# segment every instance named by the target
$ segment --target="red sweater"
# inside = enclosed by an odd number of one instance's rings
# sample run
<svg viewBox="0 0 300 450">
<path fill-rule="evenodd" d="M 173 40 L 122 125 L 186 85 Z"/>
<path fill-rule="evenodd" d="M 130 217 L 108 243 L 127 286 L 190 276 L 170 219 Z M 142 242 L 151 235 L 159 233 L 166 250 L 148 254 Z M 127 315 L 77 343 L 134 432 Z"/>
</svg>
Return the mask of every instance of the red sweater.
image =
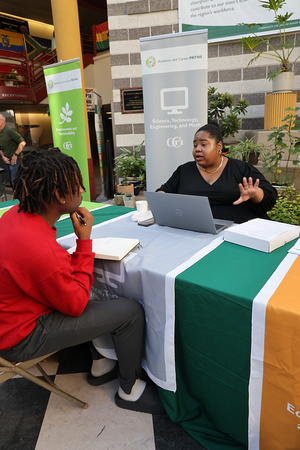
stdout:
<svg viewBox="0 0 300 450">
<path fill-rule="evenodd" d="M 91 240 L 77 240 L 77 249 L 72 256 L 56 242 L 56 229 L 51 227 L 37 214 L 18 212 L 18 204 L 3 215 L 0 221 L 0 234 L 1 238 L 0 251 L 0 350 L 11 348 L 32 332 L 39 316 L 57 310 L 64 314 L 71 316 L 79 316 L 83 311 L 89 299 L 90 291 L 93 280 L 94 255 Z"/>
</svg>

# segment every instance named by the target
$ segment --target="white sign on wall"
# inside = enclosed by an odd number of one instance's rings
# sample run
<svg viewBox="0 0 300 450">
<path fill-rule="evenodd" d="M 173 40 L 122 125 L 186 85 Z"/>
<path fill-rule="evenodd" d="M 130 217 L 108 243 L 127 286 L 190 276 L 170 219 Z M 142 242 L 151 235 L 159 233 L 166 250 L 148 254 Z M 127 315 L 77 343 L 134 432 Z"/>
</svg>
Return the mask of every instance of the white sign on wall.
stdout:
<svg viewBox="0 0 300 450">
<path fill-rule="evenodd" d="M 274 12 L 262 7 L 260 0 L 179 0 L 179 29 L 182 31 L 188 31 L 200 29 L 208 29 L 208 42 L 212 42 L 238 39 L 249 34 L 249 28 L 243 23 L 259 23 L 263 26 L 255 28 L 258 34 L 274 34 L 278 29 L 277 25 L 274 21 Z M 296 31 L 300 30 L 300 13 L 299 0 L 286 0 L 286 4 L 278 11 L 282 16 L 287 12 L 292 12 L 293 15 L 286 25 L 287 31 Z"/>
</svg>

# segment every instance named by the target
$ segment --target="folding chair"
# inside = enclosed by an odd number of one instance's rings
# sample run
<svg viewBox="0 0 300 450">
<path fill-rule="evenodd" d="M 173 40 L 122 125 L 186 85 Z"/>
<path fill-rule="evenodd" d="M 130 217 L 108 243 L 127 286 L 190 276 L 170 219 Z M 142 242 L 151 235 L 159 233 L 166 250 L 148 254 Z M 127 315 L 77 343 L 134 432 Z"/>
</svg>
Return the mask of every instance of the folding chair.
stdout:
<svg viewBox="0 0 300 450">
<path fill-rule="evenodd" d="M 88 404 L 67 393 L 61 389 L 55 384 L 44 370 L 39 363 L 53 354 L 53 353 L 47 355 L 23 362 L 11 362 L 0 356 L 0 385 L 4 382 L 18 374 L 32 382 L 37 384 L 42 387 L 76 404 L 85 409 L 88 409 Z M 46 381 L 43 380 L 33 375 L 27 371 L 27 369 L 34 366 L 35 366 L 43 376 Z"/>
</svg>

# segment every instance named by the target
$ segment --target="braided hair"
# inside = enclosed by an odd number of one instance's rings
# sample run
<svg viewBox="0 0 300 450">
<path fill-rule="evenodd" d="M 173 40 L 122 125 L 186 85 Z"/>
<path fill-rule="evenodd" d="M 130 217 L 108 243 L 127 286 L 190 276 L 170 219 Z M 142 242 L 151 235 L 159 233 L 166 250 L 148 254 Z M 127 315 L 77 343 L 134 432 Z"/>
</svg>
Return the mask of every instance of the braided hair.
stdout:
<svg viewBox="0 0 300 450">
<path fill-rule="evenodd" d="M 18 212 L 22 211 L 26 212 L 35 213 L 39 212 L 44 205 L 49 204 L 53 201 L 56 201 L 56 191 L 61 197 L 77 194 L 80 188 L 84 189 L 82 177 L 80 170 L 76 161 L 71 157 L 63 153 L 57 147 L 52 149 L 42 150 L 41 149 L 32 151 L 23 158 L 20 164 L 13 182 L 13 198 L 20 201 Z"/>
</svg>

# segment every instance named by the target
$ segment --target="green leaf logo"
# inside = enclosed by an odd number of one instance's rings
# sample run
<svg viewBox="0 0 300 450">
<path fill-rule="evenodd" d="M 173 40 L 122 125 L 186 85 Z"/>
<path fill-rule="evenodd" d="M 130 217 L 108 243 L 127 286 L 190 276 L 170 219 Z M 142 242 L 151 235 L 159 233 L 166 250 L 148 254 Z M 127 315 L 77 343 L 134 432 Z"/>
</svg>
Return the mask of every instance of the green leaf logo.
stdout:
<svg viewBox="0 0 300 450">
<path fill-rule="evenodd" d="M 69 105 L 68 102 L 67 102 L 65 107 L 62 107 L 62 113 L 60 113 L 60 116 L 62 120 L 63 121 L 58 123 L 61 124 L 65 122 L 71 122 L 72 118 L 68 116 L 71 116 L 73 113 L 73 111 L 69 109 Z"/>
</svg>

